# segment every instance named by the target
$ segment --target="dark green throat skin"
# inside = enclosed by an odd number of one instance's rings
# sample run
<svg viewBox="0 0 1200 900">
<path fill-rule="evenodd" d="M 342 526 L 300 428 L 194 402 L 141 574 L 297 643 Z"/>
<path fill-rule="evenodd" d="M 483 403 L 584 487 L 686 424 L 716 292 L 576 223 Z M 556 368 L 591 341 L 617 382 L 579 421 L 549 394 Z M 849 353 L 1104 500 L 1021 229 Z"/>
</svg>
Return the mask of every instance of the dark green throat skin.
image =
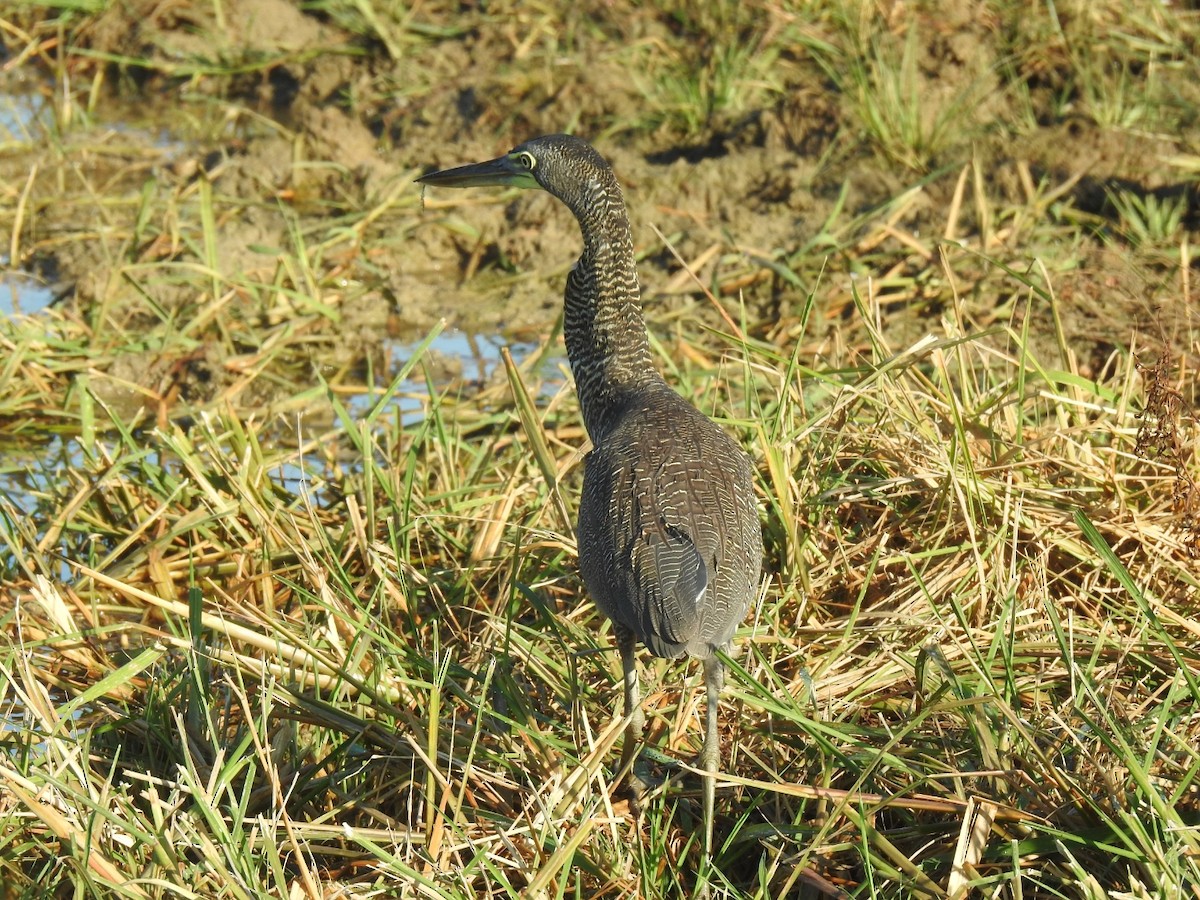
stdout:
<svg viewBox="0 0 1200 900">
<path fill-rule="evenodd" d="M 498 159 L 426 174 L 418 182 L 441 187 L 515 186 L 545 189 L 573 211 L 583 235 L 583 251 L 567 279 L 564 302 L 564 335 L 584 421 L 594 447 L 586 459 L 578 526 L 579 566 L 585 583 L 598 608 L 614 623 L 624 671 L 625 703 L 633 740 L 626 739 L 622 769 L 628 767 L 642 727 L 634 651 L 639 640 L 660 657 L 690 656 L 704 661 L 708 699 L 702 763 L 710 775 L 705 781 L 706 853 L 711 852 L 714 780 L 719 754 L 716 709 L 724 671 L 716 652 L 727 646 L 756 594 L 762 558 L 762 543 L 749 458 L 729 436 L 667 385 L 654 367 L 644 321 L 631 230 L 621 190 L 608 163 L 586 142 L 570 135 L 549 135 L 528 141 Z"/>
</svg>

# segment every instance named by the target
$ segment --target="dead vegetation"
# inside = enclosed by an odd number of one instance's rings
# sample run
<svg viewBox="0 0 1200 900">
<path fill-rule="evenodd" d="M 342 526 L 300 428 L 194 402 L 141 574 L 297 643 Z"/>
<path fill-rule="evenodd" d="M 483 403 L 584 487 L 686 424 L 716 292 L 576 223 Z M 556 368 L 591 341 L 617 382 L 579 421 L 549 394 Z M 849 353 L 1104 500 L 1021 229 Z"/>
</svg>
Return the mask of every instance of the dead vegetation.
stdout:
<svg viewBox="0 0 1200 900">
<path fill-rule="evenodd" d="M 422 167 L 482 158 L 534 133 L 572 128 L 596 138 L 629 188 L 659 359 L 671 381 L 739 433 L 756 461 L 768 561 L 761 602 L 742 631 L 729 678 L 723 745 L 731 767 L 718 799 L 719 890 L 732 897 L 1200 897 L 1200 615 L 1196 494 L 1195 133 L 1195 14 L 1164 4 L 987 5 L 803 4 L 418 6 L 401 16 L 377 4 L 328 1 L 301 7 L 281 2 L 31 6 L 0 16 L 4 76 L 15 115 L 0 146 L 0 207 L 10 267 L 43 278 L 61 298 L 42 312 L 0 322 L 0 683 L 6 714 L 0 775 L 0 884 L 12 895 L 689 897 L 698 856 L 698 782 L 688 768 L 701 700 L 696 672 L 661 663 L 647 674 L 648 743 L 672 778 L 636 820 L 608 791 L 621 733 L 608 725 L 619 694 L 610 636 L 579 588 L 571 529 L 583 439 L 573 393 L 562 377 L 553 318 L 578 237 L 561 211 L 534 196 L 422 198 L 410 180 Z M 520 367 L 442 378 L 443 316 L 529 343 Z"/>
</svg>

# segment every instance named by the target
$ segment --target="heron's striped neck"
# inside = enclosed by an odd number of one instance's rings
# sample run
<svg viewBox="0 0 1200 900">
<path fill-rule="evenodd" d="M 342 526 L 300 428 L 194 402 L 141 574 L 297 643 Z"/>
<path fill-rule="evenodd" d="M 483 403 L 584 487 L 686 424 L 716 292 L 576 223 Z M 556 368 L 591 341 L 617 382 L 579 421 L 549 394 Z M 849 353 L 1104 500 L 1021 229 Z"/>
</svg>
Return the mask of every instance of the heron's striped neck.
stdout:
<svg viewBox="0 0 1200 900">
<path fill-rule="evenodd" d="M 564 198 L 578 219 L 584 239 L 584 251 L 569 275 L 565 294 L 564 335 L 585 425 L 594 443 L 598 442 L 613 424 L 633 393 L 663 381 L 653 365 L 641 305 L 633 242 L 626 209 L 618 184 L 609 170 L 588 181 L 588 192 L 574 198 Z"/>
</svg>

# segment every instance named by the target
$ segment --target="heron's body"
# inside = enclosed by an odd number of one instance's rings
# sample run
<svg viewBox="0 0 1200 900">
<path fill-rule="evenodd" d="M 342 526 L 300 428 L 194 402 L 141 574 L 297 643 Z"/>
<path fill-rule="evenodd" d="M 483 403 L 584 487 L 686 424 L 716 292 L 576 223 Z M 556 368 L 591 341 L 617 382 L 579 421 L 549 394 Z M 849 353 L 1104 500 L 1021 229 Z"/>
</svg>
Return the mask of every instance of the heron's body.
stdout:
<svg viewBox="0 0 1200 900">
<path fill-rule="evenodd" d="M 727 644 L 746 613 L 759 575 L 760 556 L 744 549 L 761 546 L 748 459 L 731 438 L 661 381 L 632 398 L 587 457 L 578 531 L 580 569 L 589 592 L 600 610 L 617 625 L 626 628 L 656 656 L 706 658 Z"/>
<path fill-rule="evenodd" d="M 755 595 L 763 549 L 748 457 L 729 436 L 668 386 L 654 368 L 642 313 L 633 243 L 624 201 L 610 166 L 584 141 L 564 134 L 535 138 L 496 160 L 425 175 L 418 181 L 447 186 L 514 184 L 545 189 L 568 205 L 579 221 L 585 248 L 569 276 L 565 294 L 564 333 L 584 420 L 594 447 L 587 457 L 578 526 L 579 563 L 583 579 L 598 608 L 614 623 L 624 671 L 626 714 L 632 717 L 632 740 L 626 739 L 624 762 L 628 763 L 642 726 L 633 653 L 638 641 L 660 657 L 690 656 L 704 661 L 708 697 L 702 762 L 709 774 L 705 782 L 706 852 L 711 850 L 713 776 L 718 764 L 717 703 L 723 672 L 716 652 L 727 645 Z"/>
</svg>

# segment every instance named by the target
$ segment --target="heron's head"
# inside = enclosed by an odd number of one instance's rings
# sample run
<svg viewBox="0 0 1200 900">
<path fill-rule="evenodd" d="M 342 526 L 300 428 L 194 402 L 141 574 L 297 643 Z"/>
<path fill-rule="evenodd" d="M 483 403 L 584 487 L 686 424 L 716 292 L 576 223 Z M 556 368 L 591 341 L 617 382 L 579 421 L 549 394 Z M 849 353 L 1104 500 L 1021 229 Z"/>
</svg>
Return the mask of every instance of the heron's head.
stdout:
<svg viewBox="0 0 1200 900">
<path fill-rule="evenodd" d="M 516 147 L 506 155 L 487 161 L 429 173 L 416 179 L 420 184 L 444 187 L 510 186 L 543 189 L 556 196 L 577 212 L 579 203 L 614 182 L 609 164 L 585 141 L 572 135 L 556 134 L 532 139 Z"/>
</svg>

